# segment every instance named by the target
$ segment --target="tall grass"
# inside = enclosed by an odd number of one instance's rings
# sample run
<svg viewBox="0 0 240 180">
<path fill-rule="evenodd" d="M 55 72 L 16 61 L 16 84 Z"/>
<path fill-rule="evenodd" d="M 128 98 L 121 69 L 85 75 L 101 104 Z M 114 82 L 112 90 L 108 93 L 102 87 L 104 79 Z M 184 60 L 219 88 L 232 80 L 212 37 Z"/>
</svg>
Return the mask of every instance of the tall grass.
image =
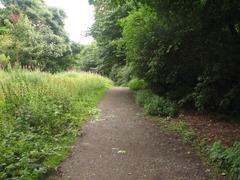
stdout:
<svg viewBox="0 0 240 180">
<path fill-rule="evenodd" d="M 71 72 L 52 75 L 47 73 L 37 72 L 30 72 L 22 70 L 14 70 L 10 72 L 0 71 L 0 163 L 0 179 L 39 179 L 50 169 L 55 167 L 65 158 L 72 143 L 78 132 L 79 128 L 87 117 L 93 113 L 100 98 L 111 85 L 111 81 L 100 76 L 92 74 Z"/>
</svg>

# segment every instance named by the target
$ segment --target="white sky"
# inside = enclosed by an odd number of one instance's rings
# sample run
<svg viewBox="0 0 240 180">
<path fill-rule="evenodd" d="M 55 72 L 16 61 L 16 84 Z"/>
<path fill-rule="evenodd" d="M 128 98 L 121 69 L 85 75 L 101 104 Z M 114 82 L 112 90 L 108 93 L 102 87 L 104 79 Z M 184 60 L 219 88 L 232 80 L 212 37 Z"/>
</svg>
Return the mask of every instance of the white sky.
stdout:
<svg viewBox="0 0 240 180">
<path fill-rule="evenodd" d="M 67 16 L 66 20 L 65 21 L 65 28 L 68 33 L 69 33 L 71 40 L 78 42 L 82 44 L 88 44 L 92 42 L 94 38 L 87 36 L 89 37 L 86 37 L 86 33 L 92 25 L 94 22 L 94 8 L 88 4 L 88 0 L 43 0 L 47 3 L 46 4 L 52 7 L 56 7 L 60 8 L 64 10 Z"/>
<path fill-rule="evenodd" d="M 4 8 L 4 7 L 1 2 L 0 0 L 0 8 Z"/>
</svg>

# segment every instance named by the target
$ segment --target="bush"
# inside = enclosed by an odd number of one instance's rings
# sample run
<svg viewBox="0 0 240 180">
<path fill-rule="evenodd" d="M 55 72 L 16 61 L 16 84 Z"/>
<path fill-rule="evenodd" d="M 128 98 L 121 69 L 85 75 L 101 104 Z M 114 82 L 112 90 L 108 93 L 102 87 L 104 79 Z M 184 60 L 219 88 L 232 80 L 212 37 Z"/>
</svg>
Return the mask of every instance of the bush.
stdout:
<svg viewBox="0 0 240 180">
<path fill-rule="evenodd" d="M 76 136 L 81 125 L 88 116 L 91 115 L 99 99 L 111 84 L 109 80 L 97 75 L 84 73 L 64 73 L 53 75 L 47 73 L 35 72 L 30 72 L 19 70 L 15 70 L 10 72 L 6 72 L 0 71 L 1 86 L 0 93 L 0 179 L 41 179 L 42 175 L 46 173 L 49 169 L 56 167 L 66 156 L 71 144 Z"/>
<path fill-rule="evenodd" d="M 174 117 L 178 115 L 178 110 L 176 105 L 169 100 L 162 97 L 160 97 L 154 94 L 149 90 L 140 90 L 142 91 L 138 91 L 136 95 L 136 100 L 139 105 L 144 107 L 144 109 L 148 114 L 153 115 L 157 115 L 165 117 L 170 116 L 170 117 Z"/>
<path fill-rule="evenodd" d="M 149 102 L 154 94 L 149 90 L 140 90 L 136 92 L 136 100 L 137 104 L 143 107 L 145 104 L 149 103 Z"/>
<path fill-rule="evenodd" d="M 178 115 L 178 111 L 176 105 L 168 100 L 162 97 L 154 96 L 150 99 L 150 101 L 144 105 L 144 109 L 151 115 L 159 115 L 164 117 L 171 116 L 169 117 L 174 117 Z"/>
<path fill-rule="evenodd" d="M 133 90 L 137 91 L 138 90 L 146 89 L 148 86 L 148 85 L 144 80 L 140 79 L 135 78 L 137 79 L 133 79 L 128 83 L 128 87 Z"/>
</svg>

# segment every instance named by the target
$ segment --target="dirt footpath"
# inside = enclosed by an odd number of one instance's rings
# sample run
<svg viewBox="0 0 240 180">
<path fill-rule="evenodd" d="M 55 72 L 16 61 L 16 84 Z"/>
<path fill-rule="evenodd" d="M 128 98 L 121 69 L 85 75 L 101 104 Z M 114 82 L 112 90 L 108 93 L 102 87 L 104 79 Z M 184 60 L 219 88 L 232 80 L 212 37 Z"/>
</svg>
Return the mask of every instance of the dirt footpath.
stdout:
<svg viewBox="0 0 240 180">
<path fill-rule="evenodd" d="M 196 154 L 191 146 L 183 144 L 179 138 L 173 135 L 169 135 L 161 131 L 159 127 L 152 121 L 148 117 L 144 115 L 142 111 L 134 102 L 133 93 L 126 88 L 112 88 L 105 96 L 99 106 L 101 110 L 101 117 L 95 121 L 91 121 L 83 128 L 83 137 L 79 137 L 77 141 L 70 157 L 63 163 L 59 169 L 59 174 L 53 179 L 65 180 L 69 179 L 76 180 L 209 180 L 217 180 L 221 177 L 213 177 Z"/>
</svg>

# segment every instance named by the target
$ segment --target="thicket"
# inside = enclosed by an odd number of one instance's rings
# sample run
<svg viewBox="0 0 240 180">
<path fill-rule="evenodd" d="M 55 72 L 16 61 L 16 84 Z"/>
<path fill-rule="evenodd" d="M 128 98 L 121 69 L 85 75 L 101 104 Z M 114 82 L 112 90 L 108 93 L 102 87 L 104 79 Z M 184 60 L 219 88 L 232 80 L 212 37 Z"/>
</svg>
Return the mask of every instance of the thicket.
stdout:
<svg viewBox="0 0 240 180">
<path fill-rule="evenodd" d="M 56 167 L 66 157 L 75 137 L 78 135 L 79 129 L 89 115 L 94 115 L 97 102 L 104 93 L 111 85 L 111 81 L 98 75 L 83 73 L 78 73 L 70 72 L 53 75 L 46 73 L 36 72 L 31 72 L 20 70 L 15 70 L 7 72 L 0 71 L 0 153 L 0 179 L 39 179 L 50 170 Z"/>
<path fill-rule="evenodd" d="M 183 107 L 188 108 L 195 109 L 199 111 L 216 112 L 231 115 L 239 115 L 240 111 L 240 69 L 240 1 L 236 0 L 231 1 L 223 0 L 216 1 L 206 0 L 190 0 L 186 1 L 174 0 L 150 1 L 144 0 L 140 1 L 130 0 L 125 1 L 115 0 L 110 1 L 102 0 L 90 0 L 96 9 L 96 22 L 92 28 L 91 33 L 96 39 L 99 50 L 99 68 L 104 74 L 109 75 L 111 74 L 111 78 L 125 84 L 131 78 L 136 78 L 143 79 L 147 82 L 154 93 L 166 97 L 171 100 L 176 101 Z M 122 69 L 132 69 L 122 73 Z"/>
</svg>

